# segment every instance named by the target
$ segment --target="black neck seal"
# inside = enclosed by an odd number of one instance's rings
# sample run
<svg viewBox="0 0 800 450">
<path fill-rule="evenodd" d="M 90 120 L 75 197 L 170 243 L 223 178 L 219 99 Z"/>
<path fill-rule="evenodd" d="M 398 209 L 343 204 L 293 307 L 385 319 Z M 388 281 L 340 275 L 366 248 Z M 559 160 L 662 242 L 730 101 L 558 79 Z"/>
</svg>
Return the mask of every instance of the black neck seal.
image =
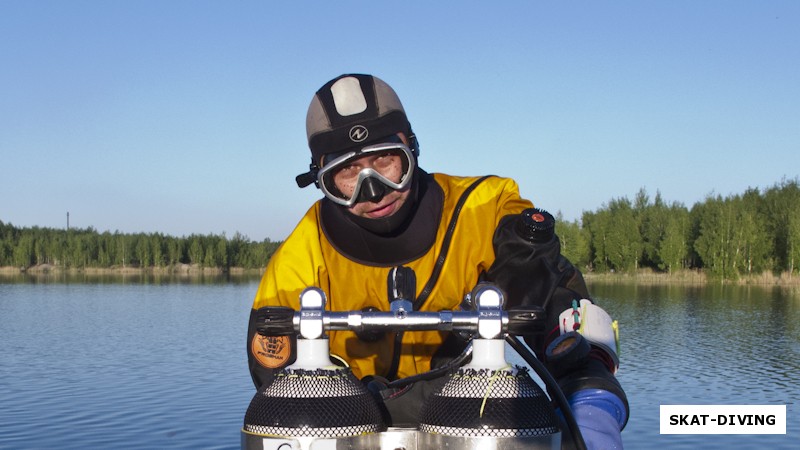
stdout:
<svg viewBox="0 0 800 450">
<path fill-rule="evenodd" d="M 370 219 L 353 215 L 344 208 L 323 197 L 321 207 L 321 223 L 323 232 L 335 249 L 351 260 L 362 264 L 374 266 L 392 266 L 404 264 L 421 256 L 434 244 L 441 219 L 444 200 L 444 193 L 432 176 L 417 167 L 407 201 L 397 212 L 388 218 Z"/>
</svg>

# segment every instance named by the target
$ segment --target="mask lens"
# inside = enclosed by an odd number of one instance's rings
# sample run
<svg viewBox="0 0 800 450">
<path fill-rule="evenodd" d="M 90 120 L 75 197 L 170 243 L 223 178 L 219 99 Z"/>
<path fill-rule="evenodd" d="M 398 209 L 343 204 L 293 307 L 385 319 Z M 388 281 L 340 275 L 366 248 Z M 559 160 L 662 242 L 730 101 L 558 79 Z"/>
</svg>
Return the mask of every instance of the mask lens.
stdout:
<svg viewBox="0 0 800 450">
<path fill-rule="evenodd" d="M 335 202 L 343 205 L 350 206 L 355 203 L 362 188 L 365 179 L 370 178 L 378 181 L 392 189 L 398 190 L 406 187 L 413 171 L 414 165 L 413 156 L 407 146 L 393 143 L 375 145 L 339 156 L 324 166 L 319 173 L 319 184 L 325 195 Z"/>
</svg>

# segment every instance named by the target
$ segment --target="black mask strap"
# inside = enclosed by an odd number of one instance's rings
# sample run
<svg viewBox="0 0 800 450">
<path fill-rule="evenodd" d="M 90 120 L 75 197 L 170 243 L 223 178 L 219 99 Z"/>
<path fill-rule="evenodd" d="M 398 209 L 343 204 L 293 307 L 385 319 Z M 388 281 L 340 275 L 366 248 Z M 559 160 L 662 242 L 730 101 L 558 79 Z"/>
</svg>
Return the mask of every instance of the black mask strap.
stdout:
<svg viewBox="0 0 800 450">
<path fill-rule="evenodd" d="M 296 176 L 295 180 L 299 188 L 305 188 L 313 183 L 318 187 L 318 182 L 317 175 L 319 171 L 319 167 L 313 162 L 309 165 L 309 171 Z"/>
</svg>

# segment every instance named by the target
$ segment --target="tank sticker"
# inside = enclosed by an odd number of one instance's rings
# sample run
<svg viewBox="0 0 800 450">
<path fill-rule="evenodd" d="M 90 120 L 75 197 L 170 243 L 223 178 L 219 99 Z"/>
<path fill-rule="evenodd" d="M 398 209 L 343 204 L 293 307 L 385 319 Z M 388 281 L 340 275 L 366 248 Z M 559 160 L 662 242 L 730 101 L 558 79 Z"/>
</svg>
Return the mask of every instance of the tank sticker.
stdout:
<svg viewBox="0 0 800 450">
<path fill-rule="evenodd" d="M 263 366 L 267 368 L 273 369 L 282 367 L 286 365 L 290 358 L 291 352 L 291 341 L 289 336 L 263 336 L 259 334 L 254 335 L 251 345 L 251 350 L 257 361 Z"/>
</svg>

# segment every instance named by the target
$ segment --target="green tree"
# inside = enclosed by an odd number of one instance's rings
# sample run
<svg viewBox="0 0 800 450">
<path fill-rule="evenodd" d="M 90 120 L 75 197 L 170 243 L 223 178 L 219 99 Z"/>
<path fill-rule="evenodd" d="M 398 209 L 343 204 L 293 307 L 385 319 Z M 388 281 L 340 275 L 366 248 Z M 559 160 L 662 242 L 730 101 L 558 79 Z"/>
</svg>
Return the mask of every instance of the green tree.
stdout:
<svg viewBox="0 0 800 450">
<path fill-rule="evenodd" d="M 633 271 L 638 269 L 640 256 L 642 252 L 642 240 L 639 229 L 639 225 L 630 201 L 625 197 L 610 201 L 608 208 L 610 220 L 606 238 L 606 250 L 610 263 L 615 269 L 623 271 Z"/>
<path fill-rule="evenodd" d="M 152 254 L 152 265 L 156 267 L 163 267 L 166 263 L 166 252 L 165 247 L 164 236 L 159 233 L 152 233 L 148 238 Z"/>
<path fill-rule="evenodd" d="M 206 267 L 219 267 L 221 259 L 217 254 L 218 247 L 217 246 L 217 242 L 218 238 L 214 235 L 204 238 L 204 252 L 203 265 Z"/>
<path fill-rule="evenodd" d="M 166 245 L 167 249 L 166 251 L 168 264 L 173 265 L 180 264 L 178 263 L 189 262 L 184 258 L 186 258 L 185 243 L 185 239 L 180 239 L 171 237 L 167 239 Z"/>
<path fill-rule="evenodd" d="M 13 261 L 15 266 L 27 268 L 34 264 L 34 247 L 35 243 L 33 237 L 30 233 L 23 233 L 17 241 L 13 251 Z"/>
<path fill-rule="evenodd" d="M 5 224 L 0 219 L 0 266 L 5 266 L 14 265 L 13 258 L 13 235 L 16 229 L 10 224 Z"/>
<path fill-rule="evenodd" d="M 151 247 L 151 243 L 147 236 L 143 234 L 137 236 L 136 244 L 135 249 L 135 256 L 138 263 L 141 267 L 149 267 L 153 265 L 153 252 Z"/>
<path fill-rule="evenodd" d="M 582 222 L 584 227 L 587 231 L 589 238 L 590 255 L 593 266 L 599 271 L 604 272 L 612 269 L 607 250 L 608 230 L 610 223 L 610 214 L 608 210 L 601 209 L 594 212 L 584 212 L 582 215 Z"/>
<path fill-rule="evenodd" d="M 588 238 L 578 221 L 569 222 L 564 220 L 560 212 L 556 215 L 556 233 L 560 240 L 562 254 L 576 266 L 584 267 L 589 265 L 591 261 Z"/>
<path fill-rule="evenodd" d="M 661 196 L 660 192 L 657 192 L 652 204 L 650 204 L 646 193 L 642 188 L 637 195 L 637 200 L 634 208 L 635 216 L 638 221 L 642 246 L 641 265 L 654 268 L 663 266 L 659 249 L 661 243 L 665 237 L 668 210 Z"/>
<path fill-rule="evenodd" d="M 694 246 L 705 267 L 712 276 L 735 279 L 739 276 L 735 266 L 735 251 L 733 245 L 736 221 L 733 205 L 718 195 L 715 197 L 709 196 L 697 210 L 699 231 Z"/>
<path fill-rule="evenodd" d="M 193 235 L 189 239 L 189 247 L 188 254 L 190 263 L 199 265 L 203 264 L 204 258 L 204 249 L 199 236 Z"/>
<path fill-rule="evenodd" d="M 221 267 L 226 269 L 230 267 L 230 255 L 228 247 L 228 239 L 224 235 L 217 237 L 217 241 L 215 244 L 216 250 L 214 253 L 214 267 Z"/>
<path fill-rule="evenodd" d="M 689 245 L 690 220 L 689 212 L 683 205 L 675 203 L 668 208 L 663 218 L 664 222 L 663 231 L 660 241 L 658 241 L 656 250 L 657 254 L 658 268 L 663 271 L 672 272 L 678 269 L 685 268 L 687 264 Z"/>
<path fill-rule="evenodd" d="M 785 267 L 791 277 L 798 270 L 798 266 L 800 262 L 800 207 L 791 211 L 788 216 L 787 237 L 787 263 Z"/>
<path fill-rule="evenodd" d="M 770 257 L 771 251 L 770 242 L 761 213 L 763 199 L 757 189 L 748 189 L 743 195 L 734 197 L 730 200 L 734 208 L 738 224 L 734 228 L 734 247 L 736 252 L 735 259 L 738 274 L 749 274 L 760 273 L 771 266 Z"/>
<path fill-rule="evenodd" d="M 250 247 L 248 244 L 249 239 L 245 236 L 238 232 L 236 232 L 228 243 L 228 249 L 230 257 L 229 263 L 231 266 L 244 267 L 251 267 L 250 254 Z"/>
<path fill-rule="evenodd" d="M 796 178 L 792 180 L 784 180 L 765 191 L 761 210 L 767 235 L 770 236 L 772 242 L 770 252 L 775 258 L 775 269 L 788 271 L 797 266 L 796 262 L 792 264 L 789 252 L 791 246 L 789 241 L 790 237 L 790 218 L 800 207 L 800 182 Z"/>
</svg>

